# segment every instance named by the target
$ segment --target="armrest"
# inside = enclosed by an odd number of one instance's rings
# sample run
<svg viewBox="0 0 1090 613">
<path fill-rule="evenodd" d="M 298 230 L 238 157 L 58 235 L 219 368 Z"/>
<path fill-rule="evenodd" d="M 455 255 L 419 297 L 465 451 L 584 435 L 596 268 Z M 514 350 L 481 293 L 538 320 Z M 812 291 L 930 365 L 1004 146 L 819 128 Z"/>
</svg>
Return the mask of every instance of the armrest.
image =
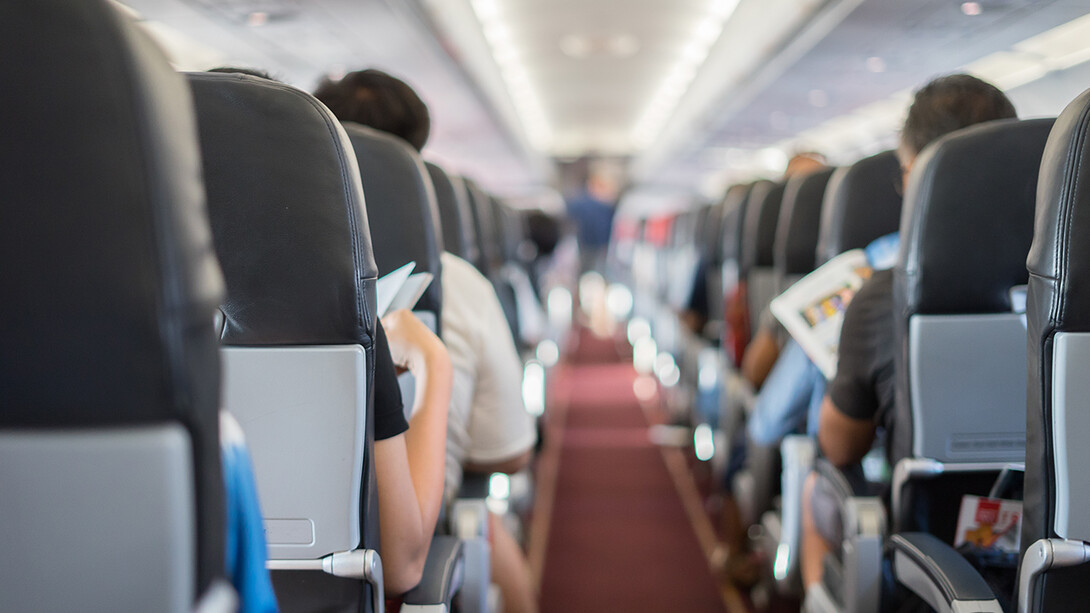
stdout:
<svg viewBox="0 0 1090 613">
<path fill-rule="evenodd" d="M 1002 609 L 990 587 L 972 566 L 954 549 L 934 536 L 926 533 L 905 533 L 894 535 L 890 541 L 890 546 L 893 553 L 893 567 L 896 580 L 919 596 L 940 613 L 966 610 L 1002 613 Z"/>
<path fill-rule="evenodd" d="M 453 596 L 461 586 L 463 578 L 463 554 L 462 543 L 458 538 L 449 536 L 434 536 L 426 561 L 421 582 L 403 596 L 403 610 L 413 610 L 405 607 L 423 606 L 444 604 L 449 612 Z"/>
</svg>

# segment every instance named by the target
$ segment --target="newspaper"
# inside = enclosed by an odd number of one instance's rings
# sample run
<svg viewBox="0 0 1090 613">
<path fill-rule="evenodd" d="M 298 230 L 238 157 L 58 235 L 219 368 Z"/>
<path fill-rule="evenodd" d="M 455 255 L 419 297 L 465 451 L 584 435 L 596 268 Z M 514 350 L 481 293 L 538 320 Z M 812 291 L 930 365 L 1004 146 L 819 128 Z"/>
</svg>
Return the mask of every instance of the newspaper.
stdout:
<svg viewBox="0 0 1090 613">
<path fill-rule="evenodd" d="M 839 338 L 845 310 L 855 294 L 873 272 L 864 249 L 856 249 L 844 253 L 834 258 L 793 285 L 771 302 L 770 309 L 807 355 L 828 379 L 832 379 L 836 374 Z"/>
<path fill-rule="evenodd" d="M 413 308 L 433 279 L 433 274 L 428 272 L 412 273 L 416 262 L 410 262 L 378 279 L 376 285 L 377 311 L 381 317 L 395 310 Z"/>
</svg>

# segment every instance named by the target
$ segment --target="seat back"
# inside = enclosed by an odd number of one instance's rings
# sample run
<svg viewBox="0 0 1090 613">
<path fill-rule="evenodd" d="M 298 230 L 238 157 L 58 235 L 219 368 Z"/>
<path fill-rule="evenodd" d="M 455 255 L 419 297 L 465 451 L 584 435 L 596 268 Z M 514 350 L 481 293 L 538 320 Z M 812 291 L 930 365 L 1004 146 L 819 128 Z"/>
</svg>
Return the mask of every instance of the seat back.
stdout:
<svg viewBox="0 0 1090 613">
<path fill-rule="evenodd" d="M 491 280 L 498 271 L 500 256 L 497 244 L 494 240 L 495 232 L 495 222 L 488 196 L 472 179 L 465 179 L 464 181 L 469 197 L 470 208 L 478 251 L 478 260 L 473 262 L 480 272 Z"/>
<path fill-rule="evenodd" d="M 1087 292 L 1087 264 L 1090 260 L 1090 246 L 1082 232 L 1090 221 L 1090 194 L 1084 186 L 1090 178 L 1090 136 L 1085 128 L 1090 121 L 1090 90 L 1073 100 L 1057 120 L 1045 148 L 1038 187 L 1034 236 L 1028 259 L 1029 279 L 1027 296 L 1028 346 L 1028 398 L 1025 509 L 1022 533 L 1022 550 L 1041 538 L 1059 538 L 1090 541 L 1086 502 L 1090 499 L 1090 489 L 1079 471 L 1087 465 L 1085 437 L 1090 427 L 1087 417 L 1090 413 L 1086 392 L 1087 347 L 1090 336 L 1090 296 Z M 1035 585 L 1033 611 L 1062 610 L 1077 598 L 1084 600 L 1090 572 L 1085 565 L 1047 571 Z"/>
<path fill-rule="evenodd" d="M 0 224 L 0 275 L 6 286 L 0 316 L 5 323 L 0 338 L 0 536 L 0 611 L 190 611 L 197 596 L 224 574 L 224 502 L 218 430 L 219 366 L 212 320 L 223 289 L 208 230 L 191 102 L 185 85 L 153 43 L 109 3 L 46 1 L 0 5 L 0 73 L 6 86 L 0 90 L 0 189 L 4 210 Z"/>
<path fill-rule="evenodd" d="M 744 234 L 744 217 L 749 194 L 752 184 L 733 185 L 728 189 L 721 204 L 709 213 L 708 228 L 714 230 L 714 234 L 708 240 L 712 243 L 710 272 L 716 277 L 713 284 L 709 283 L 710 312 L 713 317 L 723 317 L 723 300 L 726 295 L 734 291 L 740 279 L 742 238 Z"/>
<path fill-rule="evenodd" d="M 787 183 L 774 243 L 774 266 L 782 291 L 815 268 L 815 256 L 825 191 L 834 170 L 830 168 L 791 178 Z"/>
<path fill-rule="evenodd" d="M 815 263 L 818 267 L 839 254 L 852 249 L 863 248 L 879 237 L 898 231 L 902 206 L 900 167 L 894 151 L 887 151 L 863 159 L 850 166 L 842 167 L 833 172 L 825 191 Z"/>
<path fill-rule="evenodd" d="M 443 238 L 443 245 L 446 250 L 470 262 L 476 261 L 479 256 L 470 208 L 469 197 L 464 180 L 460 177 L 446 173 L 441 167 L 430 162 L 424 162 L 431 177 L 435 192 Z"/>
<path fill-rule="evenodd" d="M 892 457 L 927 457 L 945 463 L 1023 461 L 1025 450 L 1025 329 L 1022 316 L 1012 310 L 1011 289 L 1026 283 L 1025 257 L 1032 237 L 1034 199 L 1041 156 L 1052 120 L 991 122 L 955 132 L 930 145 L 917 159 L 906 195 L 901 227 L 901 251 L 894 272 L 895 351 L 897 414 Z"/>
<path fill-rule="evenodd" d="M 743 222 L 741 273 L 747 284 L 747 294 L 750 317 L 751 335 L 755 334 L 762 312 L 775 295 L 779 293 L 775 273 L 773 256 L 775 235 L 786 185 L 782 182 L 761 181 L 755 184 L 750 192 Z"/>
<path fill-rule="evenodd" d="M 429 314 L 435 323 L 434 329 L 438 331 L 442 300 L 440 255 L 444 248 L 435 193 L 430 177 L 419 154 L 403 139 L 362 125 L 346 122 L 344 127 L 354 148 L 366 196 L 372 248 L 380 276 L 384 275 L 410 262 L 416 262 L 414 272 L 430 272 L 434 277 L 413 310 Z"/>
<path fill-rule="evenodd" d="M 376 271 L 355 153 L 338 120 L 312 96 L 289 86 L 245 75 L 196 73 L 188 75 L 196 104 L 213 234 L 227 284 L 222 340 L 225 365 L 225 405 L 246 429 L 265 517 L 270 560 L 313 560 L 334 552 L 378 548 L 374 469 L 371 463 Z M 284 610 L 328 606 L 331 600 L 356 606 L 368 597 L 362 582 L 283 570 L 273 573 L 274 586 Z"/>
</svg>

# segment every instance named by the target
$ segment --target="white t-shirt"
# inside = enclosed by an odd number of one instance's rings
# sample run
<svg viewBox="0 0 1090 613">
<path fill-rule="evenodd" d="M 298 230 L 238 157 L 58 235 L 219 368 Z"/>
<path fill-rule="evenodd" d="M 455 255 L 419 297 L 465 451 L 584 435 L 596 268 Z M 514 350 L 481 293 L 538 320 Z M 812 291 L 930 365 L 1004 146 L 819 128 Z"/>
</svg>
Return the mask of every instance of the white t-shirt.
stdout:
<svg viewBox="0 0 1090 613">
<path fill-rule="evenodd" d="M 467 461 L 482 464 L 506 461 L 530 450 L 536 441 L 535 426 L 523 403 L 521 364 L 502 308 L 490 282 L 465 260 L 445 252 L 441 255 L 443 304 L 441 320 L 442 338 L 448 349 L 453 369 L 453 384 L 448 426 L 445 485 L 448 496 L 454 496 L 462 481 L 462 464 Z"/>
</svg>

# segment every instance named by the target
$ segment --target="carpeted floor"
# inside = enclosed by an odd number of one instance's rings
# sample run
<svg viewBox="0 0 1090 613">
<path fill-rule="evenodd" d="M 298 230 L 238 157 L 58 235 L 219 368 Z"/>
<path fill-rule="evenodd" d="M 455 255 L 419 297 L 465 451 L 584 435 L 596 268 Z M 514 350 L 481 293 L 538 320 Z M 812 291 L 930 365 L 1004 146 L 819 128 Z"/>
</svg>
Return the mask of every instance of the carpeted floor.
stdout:
<svg viewBox="0 0 1090 613">
<path fill-rule="evenodd" d="M 570 362 L 557 369 L 553 381 L 554 398 L 560 399 L 550 417 L 551 449 L 546 449 L 542 461 L 554 463 L 552 494 L 544 519 L 548 524 L 541 581 L 541 610 L 546 613 L 666 611 L 687 612 L 724 612 L 724 603 L 659 449 L 649 442 L 646 418 L 633 391 L 634 372 L 629 359 L 621 357 L 614 341 L 598 339 L 584 331 Z"/>
</svg>

